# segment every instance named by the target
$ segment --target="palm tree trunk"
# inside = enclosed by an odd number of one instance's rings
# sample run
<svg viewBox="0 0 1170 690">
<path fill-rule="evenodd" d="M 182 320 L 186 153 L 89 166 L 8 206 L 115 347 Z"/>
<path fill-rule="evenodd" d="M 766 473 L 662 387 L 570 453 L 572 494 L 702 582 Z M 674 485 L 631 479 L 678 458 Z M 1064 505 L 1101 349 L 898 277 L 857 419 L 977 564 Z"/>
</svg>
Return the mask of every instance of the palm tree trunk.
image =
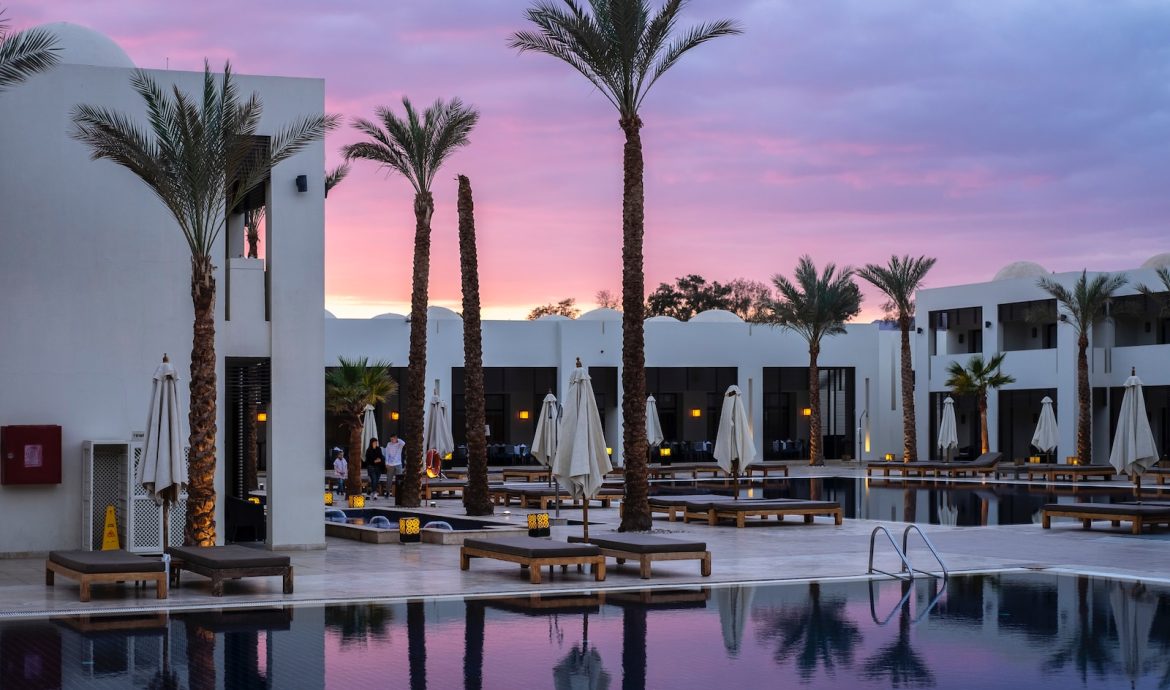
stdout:
<svg viewBox="0 0 1170 690">
<path fill-rule="evenodd" d="M 809 452 L 810 466 L 819 466 L 824 465 L 824 461 L 822 445 L 819 385 L 819 368 L 817 363 L 819 354 L 819 345 L 810 345 L 809 354 L 810 358 L 808 383 L 810 400 L 809 405 L 810 409 L 809 428 L 810 437 L 809 446 Z"/>
<path fill-rule="evenodd" d="M 1091 412 L 1091 392 L 1089 380 L 1087 352 L 1088 348 L 1088 336 L 1083 328 L 1078 338 L 1077 377 L 1078 411 L 1076 446 L 1076 450 L 1079 462 L 1083 465 L 1091 464 L 1092 427 Z"/>
<path fill-rule="evenodd" d="M 978 395 L 978 407 L 980 422 L 980 431 L 981 453 L 985 453 L 989 452 L 988 424 L 987 421 L 987 395 L 986 391 L 980 391 Z"/>
<path fill-rule="evenodd" d="M 346 490 L 347 496 L 356 496 L 362 494 L 361 466 L 363 461 L 363 454 L 364 450 L 361 445 L 362 425 L 353 420 L 362 418 L 351 415 L 346 425 L 349 431 L 349 456 L 347 462 L 347 471 Z M 376 487 L 371 486 L 371 493 L 376 492 Z"/>
<path fill-rule="evenodd" d="M 648 495 L 645 374 L 644 321 L 645 304 L 643 262 L 644 204 L 644 168 L 640 130 L 643 122 L 636 116 L 622 118 L 620 125 L 625 134 L 624 159 L 622 283 L 623 327 L 622 374 L 623 458 L 625 465 L 625 493 L 620 531 L 643 531 L 651 528 Z"/>
<path fill-rule="evenodd" d="M 216 367 L 214 311 L 215 297 L 214 267 L 209 256 L 192 256 L 191 291 L 194 309 L 193 339 L 190 368 L 189 453 L 189 478 L 184 541 L 185 545 L 214 546 L 216 541 L 215 511 L 216 499 L 214 484 L 216 472 Z"/>
<path fill-rule="evenodd" d="M 416 193 L 414 204 L 416 227 L 414 248 L 407 383 L 403 416 L 405 438 L 404 459 L 404 471 L 401 494 L 396 497 L 397 506 L 418 507 L 420 502 L 422 467 L 424 454 L 423 423 L 426 384 L 427 342 L 427 319 L 431 220 L 434 208 L 432 195 L 428 192 Z"/>
<path fill-rule="evenodd" d="M 904 437 L 903 458 L 904 462 L 912 462 L 917 461 L 915 408 L 914 393 L 915 384 L 910 341 L 910 319 L 908 315 L 902 313 L 899 317 L 899 324 L 901 332 L 901 377 L 903 412 L 903 425 Z"/>
<path fill-rule="evenodd" d="M 248 385 L 246 389 L 247 400 L 245 414 L 244 452 L 243 485 L 243 492 L 245 497 L 249 492 L 258 488 L 258 427 L 257 414 L 259 410 L 259 393 L 254 386 Z"/>
<path fill-rule="evenodd" d="M 463 299 L 464 355 L 464 379 L 466 422 L 466 436 L 468 452 L 468 482 L 463 498 L 466 514 L 474 516 L 491 515 L 494 509 L 488 492 L 481 320 L 476 240 L 475 235 L 473 199 L 469 179 L 461 175 L 459 179 L 458 207 L 460 259 Z"/>
</svg>

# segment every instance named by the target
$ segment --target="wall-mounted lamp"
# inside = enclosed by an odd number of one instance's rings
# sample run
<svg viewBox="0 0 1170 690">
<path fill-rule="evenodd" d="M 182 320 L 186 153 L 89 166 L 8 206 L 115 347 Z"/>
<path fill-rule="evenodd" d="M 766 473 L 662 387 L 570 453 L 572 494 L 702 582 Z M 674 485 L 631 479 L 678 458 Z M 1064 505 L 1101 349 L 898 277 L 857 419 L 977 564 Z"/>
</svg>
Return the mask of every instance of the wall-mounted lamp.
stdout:
<svg viewBox="0 0 1170 690">
<path fill-rule="evenodd" d="M 916 328 L 916 333 L 919 334 L 923 334 L 923 328 L 919 327 Z"/>
<path fill-rule="evenodd" d="M 890 461 L 890 462 L 894 461 L 895 457 L 896 456 L 892 453 L 886 453 L 884 456 L 885 461 Z"/>
<path fill-rule="evenodd" d="M 389 418 L 393 421 L 398 421 L 400 418 L 400 414 L 399 412 L 395 410 L 396 411 L 391 411 L 389 414 Z"/>
<path fill-rule="evenodd" d="M 521 420 L 528 420 L 530 417 L 530 412 L 527 410 L 520 410 L 518 413 L 518 418 Z"/>
<path fill-rule="evenodd" d="M 296 188 L 299 193 L 304 193 L 308 191 L 308 182 L 307 175 L 298 175 L 295 179 Z"/>
<path fill-rule="evenodd" d="M 690 416 L 693 418 L 699 418 L 702 416 L 702 412 L 700 408 L 694 408 L 690 410 Z"/>
<path fill-rule="evenodd" d="M 993 323 L 989 321 L 985 321 L 985 328 L 991 328 L 992 324 Z"/>
<path fill-rule="evenodd" d="M 268 416 L 266 412 L 259 412 L 256 416 L 257 422 L 267 422 Z"/>
<path fill-rule="evenodd" d="M 1067 322 L 1068 320 L 1068 315 L 1066 314 L 1060 314 L 1058 319 L 1062 322 Z"/>
<path fill-rule="evenodd" d="M 802 416 L 809 417 L 811 417 L 812 411 L 810 407 L 804 407 L 806 408 L 802 408 L 801 412 Z"/>
</svg>

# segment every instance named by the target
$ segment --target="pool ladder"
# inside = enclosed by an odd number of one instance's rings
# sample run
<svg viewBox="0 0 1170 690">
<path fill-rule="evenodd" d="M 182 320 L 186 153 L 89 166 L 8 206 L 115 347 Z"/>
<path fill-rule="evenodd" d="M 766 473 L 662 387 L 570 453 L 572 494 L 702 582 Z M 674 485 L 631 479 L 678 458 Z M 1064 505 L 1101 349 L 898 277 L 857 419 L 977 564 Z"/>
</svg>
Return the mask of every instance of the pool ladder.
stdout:
<svg viewBox="0 0 1170 690">
<path fill-rule="evenodd" d="M 909 536 L 912 531 L 918 534 L 942 570 L 941 577 L 945 584 L 949 576 L 949 571 L 933 544 L 916 524 L 908 524 L 903 531 L 902 545 L 900 548 L 886 527 L 882 525 L 875 527 L 870 535 L 868 574 L 879 573 L 901 580 L 912 581 L 916 572 L 931 577 L 939 577 L 936 573 L 914 568 L 908 557 L 908 542 Z M 884 534 L 902 563 L 900 573 L 893 573 L 874 568 L 875 541 L 879 533 Z"/>
</svg>

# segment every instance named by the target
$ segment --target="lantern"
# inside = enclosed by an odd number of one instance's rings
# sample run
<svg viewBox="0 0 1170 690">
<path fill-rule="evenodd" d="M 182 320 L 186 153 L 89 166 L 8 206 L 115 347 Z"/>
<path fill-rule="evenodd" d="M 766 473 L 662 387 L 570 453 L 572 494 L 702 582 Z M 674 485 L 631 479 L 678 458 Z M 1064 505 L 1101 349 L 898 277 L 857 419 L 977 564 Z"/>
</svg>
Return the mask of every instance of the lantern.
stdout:
<svg viewBox="0 0 1170 690">
<path fill-rule="evenodd" d="M 415 516 L 410 518 L 399 518 L 399 535 L 400 543 L 416 543 L 420 542 L 421 536 L 421 526 L 420 519 Z"/>
<path fill-rule="evenodd" d="M 548 513 L 532 513 L 527 516 L 528 533 L 530 537 L 547 537 L 551 536 L 550 522 Z"/>
<path fill-rule="evenodd" d="M 333 493 L 330 491 L 324 491 L 324 505 L 329 506 L 333 506 Z"/>
<path fill-rule="evenodd" d="M 351 508 L 365 508 L 365 497 L 362 495 L 353 495 L 348 497 L 348 506 Z"/>
</svg>

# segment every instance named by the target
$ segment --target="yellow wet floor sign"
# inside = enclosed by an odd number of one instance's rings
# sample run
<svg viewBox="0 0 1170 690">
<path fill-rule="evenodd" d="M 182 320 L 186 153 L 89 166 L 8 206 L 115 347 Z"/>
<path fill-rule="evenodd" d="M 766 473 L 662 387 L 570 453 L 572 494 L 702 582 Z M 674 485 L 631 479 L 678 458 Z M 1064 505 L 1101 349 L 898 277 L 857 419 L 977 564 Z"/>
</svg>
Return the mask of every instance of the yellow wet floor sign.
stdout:
<svg viewBox="0 0 1170 690">
<path fill-rule="evenodd" d="M 109 505 L 106 509 L 102 548 L 101 550 L 116 550 L 120 549 L 119 537 L 118 534 L 115 509 L 113 505 Z"/>
</svg>

